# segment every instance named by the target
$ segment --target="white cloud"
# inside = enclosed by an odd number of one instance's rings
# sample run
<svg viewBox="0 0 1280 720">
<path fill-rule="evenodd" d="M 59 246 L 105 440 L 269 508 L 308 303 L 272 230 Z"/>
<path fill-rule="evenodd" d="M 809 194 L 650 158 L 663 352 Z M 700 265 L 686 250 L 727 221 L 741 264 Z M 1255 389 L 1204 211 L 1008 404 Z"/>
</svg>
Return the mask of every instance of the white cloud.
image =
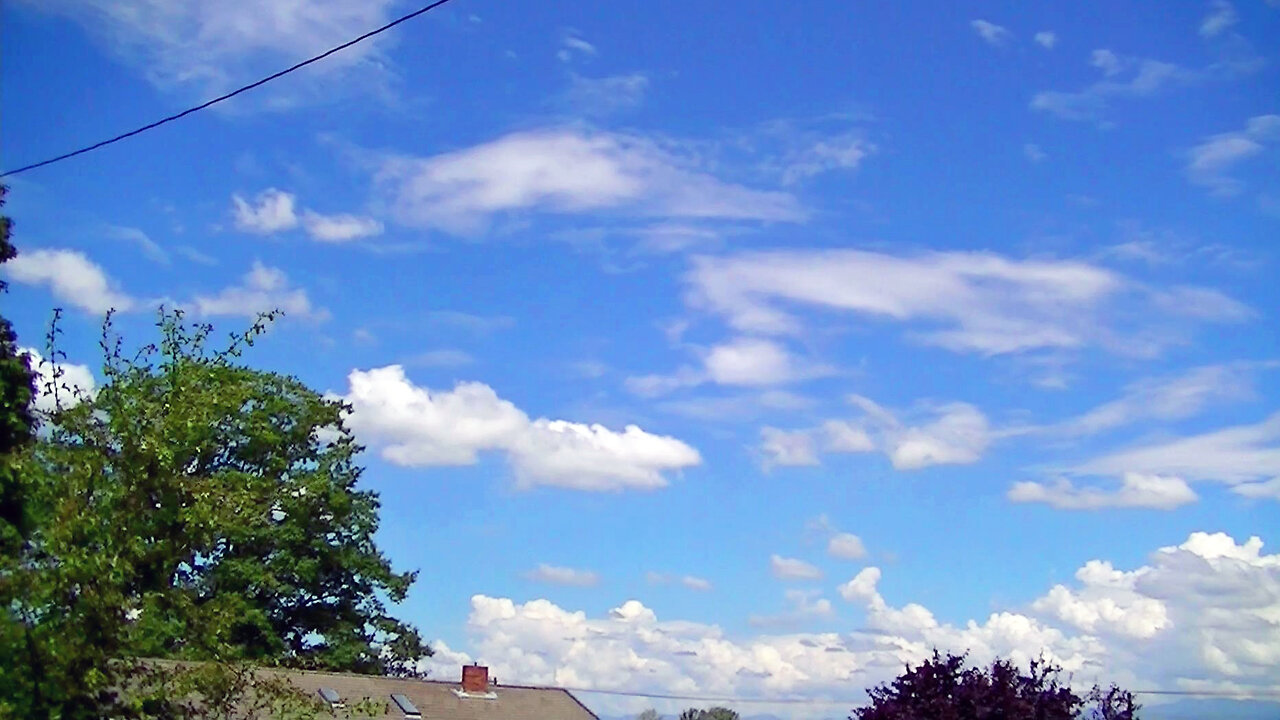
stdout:
<svg viewBox="0 0 1280 720">
<path fill-rule="evenodd" d="M 1104 75 L 1109 77 L 1118 74 L 1122 71 L 1124 64 L 1119 57 L 1112 51 L 1108 49 L 1095 49 L 1091 55 L 1091 65 L 1103 72 Z"/>
<path fill-rule="evenodd" d="M 240 316 L 253 318 L 262 313 L 277 310 L 283 311 L 286 317 L 320 321 L 328 318 L 329 314 L 327 310 L 313 306 L 305 290 L 291 287 L 288 279 L 283 271 L 255 261 L 249 271 L 243 276 L 241 284 L 224 288 L 218 294 L 209 296 L 197 295 L 192 302 L 197 312 L 205 316 Z"/>
<path fill-rule="evenodd" d="M 149 259 L 155 262 L 166 265 L 170 263 L 170 259 L 168 253 L 146 233 L 140 229 L 131 227 L 108 225 L 105 232 L 110 236 L 134 244 Z"/>
<path fill-rule="evenodd" d="M 985 20 L 977 19 L 970 22 L 972 29 L 986 42 L 994 46 L 1001 46 L 1012 37 L 1010 32 L 1005 28 Z"/>
<path fill-rule="evenodd" d="M 1051 49 L 1056 45 L 1057 39 L 1056 33 L 1049 31 L 1043 31 L 1035 33 L 1034 40 L 1037 44 L 1046 49 Z"/>
<path fill-rule="evenodd" d="M 781 384 L 813 376 L 822 369 L 800 367 L 800 363 L 781 345 L 773 341 L 759 338 L 742 337 L 714 346 L 705 354 L 703 360 L 708 378 L 713 382 L 724 385 L 756 386 Z"/>
<path fill-rule="evenodd" d="M 956 351 L 995 355 L 1079 348 L 1095 344 L 1125 355 L 1157 352 L 1164 336 L 1148 333 L 1147 346 L 1134 346 L 1127 328 L 1116 327 L 1120 315 L 1110 312 L 1122 303 L 1143 311 L 1126 313 L 1127 322 L 1156 324 L 1166 316 L 1186 315 L 1172 303 L 1149 309 L 1164 296 L 1106 269 L 1077 260 L 1014 260 L 990 253 L 946 252 L 904 256 L 857 250 L 749 252 L 725 256 L 694 258 L 692 269 L 686 274 L 687 300 L 692 307 L 723 316 L 735 330 L 757 334 L 799 334 L 804 326 L 792 310 L 801 306 L 852 313 L 868 319 L 914 324 L 917 329 L 909 335 L 918 341 Z M 1240 305 L 1213 291 L 1203 291 L 1207 295 L 1196 303 L 1194 319 L 1239 321 Z"/>
<path fill-rule="evenodd" d="M 1023 148 L 1024 154 L 1027 159 L 1034 163 L 1038 163 L 1043 161 L 1049 156 L 1041 149 L 1039 145 L 1032 143 L 1026 143 Z"/>
<path fill-rule="evenodd" d="M 1056 585 L 1045 595 L 1037 599 L 1031 606 L 1034 611 L 1047 614 L 1089 633 L 1107 632 L 1124 637 L 1148 639 L 1169 628 L 1171 624 L 1168 607 L 1159 599 L 1143 596 L 1137 589 L 1138 581 L 1151 572 L 1151 567 L 1134 572 L 1116 571 L 1109 562 L 1091 560 L 1074 574 L 1081 586 L 1079 590 L 1073 590 L 1064 585 Z"/>
<path fill-rule="evenodd" d="M 237 194 L 232 196 L 234 225 L 238 229 L 245 232 L 265 235 L 293 229 L 298 226 L 299 220 L 295 208 L 296 198 L 293 194 L 273 188 L 268 188 L 257 195 L 251 202 Z"/>
<path fill-rule="evenodd" d="M 1100 405 L 1085 413 L 1043 429 L 1052 433 L 1076 436 L 1090 435 L 1143 420 L 1171 421 L 1191 417 L 1212 406 L 1254 398 L 1253 375 L 1260 368 L 1274 366 L 1269 363 L 1238 362 L 1192 368 L 1177 375 L 1146 379 L 1130 384 L 1117 399 Z"/>
<path fill-rule="evenodd" d="M 340 243 L 381 234 L 384 228 L 382 223 L 370 217 L 348 214 L 340 214 L 324 215 L 308 210 L 302 214 L 302 224 L 309 236 L 313 239 L 321 242 Z"/>
<path fill-rule="evenodd" d="M 1280 499 L 1280 413 L 1257 424 L 1231 427 L 1186 437 L 1151 442 L 1097 457 L 1066 469 L 1066 476 L 1047 483 L 1019 481 L 1010 488 L 1007 497 L 1016 502 L 1042 502 L 1066 509 L 1093 509 L 1107 507 L 1143 507 L 1169 510 L 1198 500 L 1189 483 L 1214 482 L 1225 484 L 1234 494 L 1257 499 Z M 1115 414 L 1104 412 L 1082 416 L 1099 420 L 1093 427 L 1109 427 L 1129 417 L 1126 410 Z M 1119 478 L 1119 487 L 1090 486 L 1078 487 L 1069 477 Z M 1176 413 L 1199 407 L 1199 399 L 1174 394 L 1169 401 L 1172 412 Z"/>
<path fill-rule="evenodd" d="M 599 577 L 596 572 L 546 564 L 540 564 L 536 569 L 525 573 L 524 577 L 532 581 L 554 585 L 578 587 L 591 587 L 599 584 Z"/>
<path fill-rule="evenodd" d="M 808 431 L 786 431 L 771 427 L 765 427 L 760 430 L 761 437 L 760 450 L 763 455 L 763 462 L 766 469 L 776 466 L 810 466 L 820 464 L 813 436 Z"/>
<path fill-rule="evenodd" d="M 575 34 L 566 32 L 561 39 L 561 48 L 557 53 L 557 57 L 563 62 L 569 62 L 573 60 L 575 56 L 582 57 L 592 57 L 597 54 L 597 50 L 595 46 Z"/>
<path fill-rule="evenodd" d="M 1030 103 L 1032 109 L 1047 112 L 1067 120 L 1100 122 L 1112 100 L 1153 96 L 1174 85 L 1190 83 L 1204 76 L 1204 72 L 1188 70 L 1171 63 L 1142 58 L 1122 57 L 1107 49 L 1098 49 L 1091 54 L 1091 64 L 1103 72 L 1104 78 L 1079 91 L 1072 92 L 1044 91 L 1036 93 Z"/>
<path fill-rule="evenodd" d="M 565 103 L 578 112 L 590 115 L 607 115 L 612 113 L 637 107 L 642 104 L 649 86 L 649 79 L 644 73 L 631 73 L 595 78 L 588 78 L 574 74 L 565 96 Z"/>
<path fill-rule="evenodd" d="M 1191 182 L 1209 188 L 1214 195 L 1232 195 L 1241 191 L 1244 185 L 1241 181 L 1227 174 L 1232 168 L 1247 159 L 1261 154 L 1268 144 L 1280 138 L 1280 115 L 1260 115 L 1249 119 L 1242 131 L 1224 133 L 1212 136 L 1189 151 L 1186 169 L 1187 177 Z"/>
<path fill-rule="evenodd" d="M 475 464 L 483 451 L 503 452 L 512 466 L 518 487 L 552 486 L 591 491 L 612 491 L 661 488 L 668 484 L 666 473 L 697 465 L 702 461 L 696 450 L 673 437 L 653 435 L 632 424 L 619 433 L 602 426 L 541 418 L 534 420 L 481 382 L 460 383 L 451 391 L 435 391 L 415 385 L 405 375 L 402 366 L 394 365 L 367 371 L 353 370 L 349 376 L 349 391 L 343 398 L 354 407 L 348 422 L 361 441 L 380 450 L 381 457 L 400 466 L 420 467 Z"/>
<path fill-rule="evenodd" d="M 855 420 L 828 420 L 819 428 L 791 431 L 768 428 L 761 433 L 766 445 L 761 450 L 778 465 L 817 464 L 817 446 L 830 453 L 883 452 L 898 470 L 917 470 L 935 465 L 966 464 L 978 461 L 995 436 L 985 415 L 972 405 L 957 402 L 922 408 L 916 421 L 904 422 L 893 413 L 867 398 L 854 395 L 849 400 L 864 413 Z M 779 457 L 792 458 L 793 462 L 780 462 Z"/>
<path fill-rule="evenodd" d="M 1212 481 L 1238 487 L 1267 481 L 1280 476 L 1280 412 L 1257 424 L 1230 427 L 1197 435 L 1150 443 L 1111 453 L 1088 461 L 1071 468 L 1071 472 L 1077 475 L 1122 476 L 1127 473 L 1180 477 L 1189 482 Z"/>
<path fill-rule="evenodd" d="M 837 170 L 853 170 L 860 166 L 863 161 L 877 151 L 877 146 L 867 140 L 859 132 L 847 132 L 815 140 L 810 144 L 785 153 L 781 161 L 781 180 L 784 185 L 791 185 L 818 175 Z"/>
<path fill-rule="evenodd" d="M 301 3 L 290 0 L 265 0 L 261 2 L 191 2 L 171 3 L 164 0 L 42 0 L 32 4 L 43 11 L 59 14 L 81 24 L 109 53 L 143 73 L 148 80 L 161 89 L 179 89 L 203 99 L 336 46 L 357 34 L 386 24 L 392 0 L 317 0 Z M 288 106 L 302 99 L 331 99 L 336 86 L 364 89 L 384 86 L 389 76 L 381 50 L 392 42 L 393 32 L 347 49 L 291 78 L 290 82 L 273 85 L 250 102 L 262 102 L 268 107 Z M 333 82 L 335 75 L 342 76 L 359 65 L 360 83 Z M 235 107 L 244 108 L 246 100 L 237 100 Z"/>
<path fill-rule="evenodd" d="M 867 615 L 844 625 L 834 618 L 813 618 L 840 629 L 736 637 L 713 625 L 660 617 L 638 600 L 629 600 L 597 618 L 538 599 L 523 602 L 480 595 L 472 596 L 467 627 L 469 653 L 435 642 L 436 656 L 422 662 L 437 677 L 456 677 L 461 664 L 482 658 L 494 675 L 526 683 L 638 692 L 748 697 L 848 698 L 859 690 L 894 678 L 905 663 L 919 663 L 933 651 L 969 652 L 972 663 L 986 663 L 1001 655 L 1023 665 L 1042 655 L 1061 664 L 1080 686 L 1115 680 L 1131 688 L 1218 687 L 1227 682 L 1243 693 L 1265 693 L 1280 683 L 1280 585 L 1280 554 L 1265 555 L 1258 537 L 1239 543 L 1225 534 L 1192 533 L 1183 544 L 1160 549 L 1143 565 L 1123 571 L 1100 559 L 1084 563 L 1071 582 L 1053 587 L 1023 611 L 1005 610 L 957 624 L 942 622 L 921 604 L 892 605 L 879 593 L 880 568 L 868 567 L 838 589 L 841 596 Z M 632 715 L 653 701 L 599 697 L 592 708 L 602 715 Z M 824 717 L 829 707 L 778 706 L 787 716 Z M 672 701 L 659 711 L 678 714 L 682 702 Z M 816 595 L 789 599 L 816 604 Z M 773 708 L 752 705 L 751 712 L 768 712 Z"/>
<path fill-rule="evenodd" d="M 817 580 L 822 578 L 822 571 L 815 566 L 800 559 L 784 557 L 773 553 L 770 558 L 770 569 L 775 578 L 786 580 Z"/>
<path fill-rule="evenodd" d="M 700 592 L 706 592 L 713 589 L 713 584 L 708 580 L 699 576 L 687 575 L 677 578 L 669 574 L 652 571 L 645 573 L 646 582 L 651 585 L 667 585 L 676 582 L 688 589 Z"/>
<path fill-rule="evenodd" d="M 832 536 L 828 541 L 827 552 L 832 557 L 845 560 L 854 560 L 864 558 L 867 554 L 864 543 L 856 534 L 841 532 Z"/>
<path fill-rule="evenodd" d="M 820 590 L 809 590 L 789 589 L 784 592 L 784 598 L 790 606 L 787 611 L 774 615 L 751 615 L 748 619 L 749 624 L 757 627 L 790 625 L 818 619 L 831 619 L 835 613 L 830 601 L 822 597 Z"/>
<path fill-rule="evenodd" d="M 751 387 L 766 387 L 799 382 L 832 374 L 833 370 L 826 366 L 798 358 L 783 345 L 771 339 L 742 336 L 698 351 L 702 365 L 701 371 L 685 365 L 669 375 L 655 374 L 629 377 L 625 382 L 628 389 L 635 394 L 647 397 L 659 396 L 681 388 L 698 386 L 708 382 L 726 386 Z"/>
<path fill-rule="evenodd" d="M 1239 19 L 1233 5 L 1225 0 L 1210 0 L 1210 12 L 1203 20 L 1199 29 L 1200 35 L 1207 38 L 1216 37 L 1237 23 Z"/>
<path fill-rule="evenodd" d="M 79 251 L 56 249 L 38 249 L 22 252 L 6 263 L 0 269 L 16 282 L 31 285 L 47 285 L 55 299 L 91 313 L 102 314 L 114 309 L 125 313 L 139 305 L 134 299 L 122 292 L 100 267 Z"/>
<path fill-rule="evenodd" d="M 680 579 L 681 584 L 685 587 L 692 590 L 703 592 L 709 591 L 713 589 L 712 583 L 708 579 L 690 575 L 685 575 Z"/>
<path fill-rule="evenodd" d="M 386 160 L 375 179 L 395 217 L 404 224 L 438 229 L 459 234 L 481 233 L 496 215 L 515 212 L 574 213 L 607 211 L 642 217 L 694 218 L 785 221 L 803 220 L 806 214 L 792 194 L 773 191 L 760 191 L 718 180 L 651 141 L 637 136 L 569 128 L 561 128 L 513 133 L 484 144 L 428 158 L 397 157 Z"/>
<path fill-rule="evenodd" d="M 41 353 L 31 348 L 18 348 L 18 355 L 27 355 L 29 367 L 35 372 L 36 395 L 32 404 L 37 411 L 48 413 L 55 410 L 59 407 L 68 408 L 75 406 L 84 398 L 92 398 L 96 390 L 96 384 L 92 371 L 85 365 L 64 362 L 56 365 L 45 361 Z"/>
<path fill-rule="evenodd" d="M 1113 490 L 1096 487 L 1077 487 L 1069 480 L 1063 478 L 1051 484 L 1028 481 L 1015 483 L 1008 492 L 1008 499 L 1018 503 L 1045 503 L 1059 509 L 1090 510 L 1105 508 L 1141 508 L 1171 510 L 1197 501 L 1198 497 L 1188 484 L 1180 478 L 1172 476 L 1149 475 L 1137 473 L 1125 473 L 1119 488 Z"/>
</svg>

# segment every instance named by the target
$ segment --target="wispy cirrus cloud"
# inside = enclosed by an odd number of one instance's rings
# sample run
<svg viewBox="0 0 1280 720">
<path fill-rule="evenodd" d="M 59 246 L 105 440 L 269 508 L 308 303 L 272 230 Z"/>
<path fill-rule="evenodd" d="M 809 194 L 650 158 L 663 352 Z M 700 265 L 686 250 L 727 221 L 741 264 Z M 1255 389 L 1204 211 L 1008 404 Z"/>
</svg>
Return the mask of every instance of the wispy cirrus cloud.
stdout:
<svg viewBox="0 0 1280 720">
<path fill-rule="evenodd" d="M 1232 169 L 1249 159 L 1262 154 L 1272 144 L 1280 140 L 1280 115 L 1271 114 L 1251 117 L 1242 130 L 1213 135 L 1191 149 L 1187 154 L 1186 175 L 1191 182 L 1206 187 L 1215 195 L 1226 196 L 1238 194 L 1244 188 L 1244 182 L 1228 174 Z"/>
<path fill-rule="evenodd" d="M 765 336 L 803 334 L 806 323 L 798 309 L 845 314 L 868 321 L 904 325 L 908 339 L 958 352 L 992 356 L 1099 347 L 1124 355 L 1151 355 L 1178 338 L 1185 327 L 1204 322 L 1239 322 L 1252 316 L 1247 307 L 1216 291 L 1198 288 L 1151 289 L 1101 266 L 1074 260 L 1018 260 L 990 253 L 940 252 L 909 255 L 856 250 L 753 252 L 696 258 L 685 277 L 689 307 L 722 317 L 734 330 Z"/>
<path fill-rule="evenodd" d="M 985 415 L 972 405 L 957 402 L 918 408 L 906 422 L 896 414 L 865 397 L 854 395 L 848 400 L 863 413 L 855 419 L 831 419 L 817 427 L 786 431 L 768 427 L 762 429 L 760 451 L 767 466 L 803 465 L 819 464 L 819 453 L 856 453 L 883 452 L 897 470 L 915 470 L 937 465 L 968 464 L 979 460 L 988 446 L 1000 433 L 992 429 Z"/>
<path fill-rule="evenodd" d="M 343 43 L 355 35 L 387 23 L 394 0 L 316 0 L 300 4 L 289 0 L 264 0 L 260 2 L 193 2 L 171 3 L 160 0 L 44 0 L 29 3 L 40 10 L 62 16 L 79 24 L 113 56 L 136 70 L 156 87 L 204 99 Z M 287 108 L 303 103 L 331 100 L 335 92 L 385 92 L 394 75 L 384 51 L 394 43 L 394 34 L 385 34 L 334 55 L 284 84 L 273 85 L 263 94 L 234 103 L 234 108 Z M 360 83 L 332 82 L 358 70 Z"/>
<path fill-rule="evenodd" d="M 596 572 L 568 567 L 545 564 L 540 564 L 534 569 L 524 574 L 525 578 L 532 581 L 546 584 L 575 587 L 591 587 L 599 584 L 599 576 Z"/>
<path fill-rule="evenodd" d="M 808 214 L 793 195 L 776 190 L 759 190 L 718 179 L 651 140 L 634 135 L 567 127 L 512 133 L 480 145 L 430 157 L 395 156 L 384 160 L 375 181 L 394 217 L 403 224 L 467 235 L 482 232 L 498 216 L 518 214 L 561 214 L 606 213 L 622 217 L 781 221 L 802 221 Z"/>
<path fill-rule="evenodd" d="M 989 44 L 997 47 L 1003 45 L 1012 38 L 1012 34 L 1008 29 L 1004 27 L 983 19 L 976 19 L 971 21 L 970 25 L 974 32 L 984 41 Z"/>
</svg>

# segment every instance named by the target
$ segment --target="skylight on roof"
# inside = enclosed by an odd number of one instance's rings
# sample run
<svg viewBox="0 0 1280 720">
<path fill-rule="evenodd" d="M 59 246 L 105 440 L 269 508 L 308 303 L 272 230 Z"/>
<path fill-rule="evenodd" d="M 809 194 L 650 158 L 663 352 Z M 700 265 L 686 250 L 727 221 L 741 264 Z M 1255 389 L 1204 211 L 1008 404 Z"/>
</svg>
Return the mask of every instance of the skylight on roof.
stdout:
<svg viewBox="0 0 1280 720">
<path fill-rule="evenodd" d="M 393 703 L 402 711 L 406 718 L 422 718 L 421 713 L 406 695 L 399 693 L 394 693 L 390 695 Z"/>
<path fill-rule="evenodd" d="M 320 695 L 332 708 L 339 709 L 345 708 L 345 704 L 341 699 L 341 697 L 337 691 L 328 687 L 320 687 L 318 691 Z"/>
</svg>

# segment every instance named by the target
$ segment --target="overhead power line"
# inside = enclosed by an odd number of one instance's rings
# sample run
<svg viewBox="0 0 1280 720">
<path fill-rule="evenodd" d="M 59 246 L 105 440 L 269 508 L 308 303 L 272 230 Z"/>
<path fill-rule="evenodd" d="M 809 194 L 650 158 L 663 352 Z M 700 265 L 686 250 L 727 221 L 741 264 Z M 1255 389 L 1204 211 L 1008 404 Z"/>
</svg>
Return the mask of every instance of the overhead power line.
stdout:
<svg viewBox="0 0 1280 720">
<path fill-rule="evenodd" d="M 452 0 L 436 0 L 429 4 L 324 52 L 249 84 L 198 105 L 127 132 L 82 148 L 38 162 L 0 173 L 0 178 L 7 177 L 52 164 L 102 148 L 182 118 L 222 102 L 324 59 L 447 3 Z"/>
<path fill-rule="evenodd" d="M 699 702 L 754 704 L 836 705 L 854 707 L 866 702 L 865 698 L 855 700 L 847 699 L 782 698 L 715 696 L 685 695 L 634 691 L 608 690 L 568 687 L 561 687 L 561 689 L 577 693 Z M 1233 691 L 1215 691 L 1165 690 L 1152 689 L 1131 691 L 1135 695 L 1195 697 L 1211 698 L 1280 700 L 1280 689 L 1266 689 Z"/>
</svg>

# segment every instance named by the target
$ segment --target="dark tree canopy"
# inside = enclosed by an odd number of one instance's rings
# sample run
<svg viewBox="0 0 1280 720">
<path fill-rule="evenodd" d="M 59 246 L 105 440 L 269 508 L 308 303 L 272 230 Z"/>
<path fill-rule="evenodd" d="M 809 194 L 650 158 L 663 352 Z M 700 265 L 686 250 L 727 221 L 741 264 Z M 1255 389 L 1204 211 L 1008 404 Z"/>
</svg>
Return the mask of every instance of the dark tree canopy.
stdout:
<svg viewBox="0 0 1280 720">
<path fill-rule="evenodd" d="M 969 667 L 964 656 L 949 654 L 942 656 L 935 650 L 932 658 L 905 672 L 892 682 L 869 690 L 870 705 L 853 711 L 851 720 L 1074 720 L 1078 718 L 1093 720 L 1136 720 L 1138 707 L 1131 693 L 1113 686 L 1105 691 L 1097 687 L 1085 696 L 1078 695 L 1059 681 L 1061 668 L 1045 660 L 1033 660 L 1026 674 L 1008 660 L 996 660 L 989 668 Z"/>
<path fill-rule="evenodd" d="M 680 714 L 679 720 L 739 720 L 739 715 L 736 711 L 723 707 L 718 706 L 706 709 L 692 708 L 687 709 Z"/>
<path fill-rule="evenodd" d="M 25 485 L 19 471 L 18 456 L 20 451 L 34 440 L 34 422 L 31 407 L 35 392 L 35 378 L 29 366 L 28 357 L 19 353 L 16 333 L 7 319 L 0 315 L 0 557 L 12 557 L 24 536 L 29 530 L 28 505 L 25 499 Z M 16 250 L 10 240 L 12 224 L 10 218 L 0 215 L 0 265 L 16 257 Z M 0 184 L 0 208 L 4 204 L 7 188 Z M 0 293 L 7 291 L 7 284 L 0 278 Z"/>
<path fill-rule="evenodd" d="M 0 691 L 0 702 L 32 709 L 21 716 L 42 717 L 55 707 L 66 717 L 95 717 L 134 658 L 211 660 L 374 674 L 415 675 L 418 659 L 431 653 L 415 629 L 390 616 L 386 601 L 401 601 L 416 575 L 395 572 L 372 540 L 378 524 L 377 495 L 359 488 L 358 446 L 342 423 L 343 406 L 314 392 L 293 378 L 239 365 L 238 356 L 264 329 L 261 323 L 222 352 L 206 351 L 210 327 L 185 325 L 179 312 L 161 315 L 159 344 L 127 355 L 106 323 L 101 387 L 94 396 L 59 398 L 59 408 L 43 419 L 44 430 L 26 454 L 36 525 L 12 572 L 6 572 L 0 662 L 28 670 Z"/>
</svg>

